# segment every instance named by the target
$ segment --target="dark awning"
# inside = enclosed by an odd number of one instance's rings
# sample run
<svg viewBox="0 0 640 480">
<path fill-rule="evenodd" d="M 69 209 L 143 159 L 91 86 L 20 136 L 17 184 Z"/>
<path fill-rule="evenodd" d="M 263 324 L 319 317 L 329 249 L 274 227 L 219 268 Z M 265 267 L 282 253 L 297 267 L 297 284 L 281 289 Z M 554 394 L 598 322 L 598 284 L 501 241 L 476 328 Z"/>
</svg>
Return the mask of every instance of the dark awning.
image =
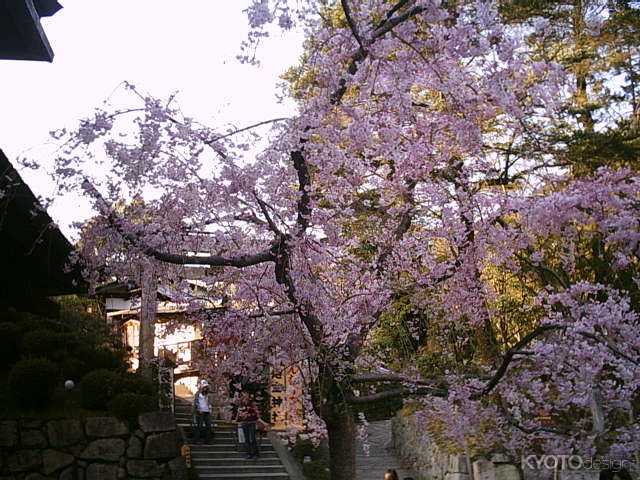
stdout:
<svg viewBox="0 0 640 480">
<path fill-rule="evenodd" d="M 55 225 L 52 219 L 42 207 L 35 196 L 0 149 L 0 302 L 15 306 L 24 305 L 44 297 L 85 292 L 86 286 L 77 267 L 68 269 L 70 255 L 74 249 L 71 244 Z"/>
<path fill-rule="evenodd" d="M 40 17 L 50 16 L 56 13 L 62 6 L 55 0 L 0 0 L 0 59 L 21 60 L 52 61 L 54 54 L 40 23 Z"/>
</svg>

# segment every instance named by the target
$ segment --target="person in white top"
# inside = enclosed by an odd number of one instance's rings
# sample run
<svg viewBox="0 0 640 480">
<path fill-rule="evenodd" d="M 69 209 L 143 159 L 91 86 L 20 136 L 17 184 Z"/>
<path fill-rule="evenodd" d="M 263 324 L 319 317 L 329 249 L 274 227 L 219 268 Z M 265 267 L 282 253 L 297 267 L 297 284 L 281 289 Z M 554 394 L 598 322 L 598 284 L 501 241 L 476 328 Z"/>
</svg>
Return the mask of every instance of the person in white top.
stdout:
<svg viewBox="0 0 640 480">
<path fill-rule="evenodd" d="M 204 442 L 209 444 L 212 427 L 211 429 L 211 421 L 212 405 L 209 396 L 209 385 L 207 381 L 203 380 L 200 385 L 199 389 L 194 396 L 192 412 L 194 417 L 195 429 L 194 443 L 200 443 L 202 438 L 204 437 Z"/>
</svg>

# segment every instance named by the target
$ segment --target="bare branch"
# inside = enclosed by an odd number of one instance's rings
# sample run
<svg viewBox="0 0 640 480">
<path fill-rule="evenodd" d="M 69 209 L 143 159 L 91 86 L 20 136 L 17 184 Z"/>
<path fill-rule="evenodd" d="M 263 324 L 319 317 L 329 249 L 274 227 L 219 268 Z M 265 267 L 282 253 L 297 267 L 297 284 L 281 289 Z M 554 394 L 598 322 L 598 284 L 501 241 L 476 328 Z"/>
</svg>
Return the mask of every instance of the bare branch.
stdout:
<svg viewBox="0 0 640 480">
<path fill-rule="evenodd" d="M 350 379 L 351 383 L 368 383 L 391 382 L 397 382 L 414 385 L 427 386 L 433 387 L 433 383 L 409 378 L 398 374 L 386 374 L 366 373 L 352 376 Z"/>
<path fill-rule="evenodd" d="M 160 251 L 152 247 L 143 244 L 142 241 L 124 230 L 118 217 L 110 207 L 106 201 L 88 179 L 84 179 L 83 187 L 97 199 L 101 211 L 116 230 L 125 240 L 139 249 L 145 254 L 163 262 L 180 265 L 198 265 L 221 266 L 230 266 L 240 268 L 275 261 L 273 247 L 269 248 L 257 253 L 233 256 L 228 257 L 217 255 L 211 255 L 201 256 L 169 253 Z"/>
<path fill-rule="evenodd" d="M 640 365 L 640 362 L 626 354 L 617 348 L 610 339 L 587 332 L 578 332 L 578 335 L 594 340 L 602 344 L 608 348 L 611 352 L 624 359 L 636 365 Z"/>
<path fill-rule="evenodd" d="M 296 309 L 288 309 L 286 310 L 277 310 L 271 311 L 252 314 L 248 315 L 249 318 L 253 318 L 272 317 L 290 315 L 298 313 Z"/>
<path fill-rule="evenodd" d="M 380 38 L 400 24 L 413 17 L 416 16 L 425 11 L 425 7 L 419 6 L 415 6 L 401 15 L 395 17 L 389 18 L 376 29 L 373 36 L 374 39 Z"/>
<path fill-rule="evenodd" d="M 309 191 L 311 180 L 308 166 L 301 150 L 297 150 L 291 153 L 291 158 L 298 176 L 298 184 L 299 198 L 297 204 L 297 214 L 298 236 L 302 235 L 309 225 L 309 218 L 311 214 L 310 199 Z"/>
<path fill-rule="evenodd" d="M 131 236 L 120 232 L 128 241 L 141 249 L 143 253 L 163 262 L 180 265 L 193 265 L 224 266 L 229 266 L 238 268 L 242 268 L 274 261 L 274 256 L 270 249 L 254 254 L 241 255 L 228 257 L 217 255 L 197 256 L 193 255 L 175 254 L 159 251 L 153 248 L 149 247 L 140 246 L 138 241 Z"/>
<path fill-rule="evenodd" d="M 403 5 L 393 7 L 386 20 L 383 22 L 374 30 L 370 43 L 385 35 L 398 25 L 411 18 L 423 12 L 426 7 L 417 6 L 412 8 L 403 14 L 393 17 L 393 13 L 403 6 L 404 2 L 399 2 Z M 358 68 L 358 64 L 367 58 L 368 52 L 362 46 L 352 55 L 347 71 L 348 75 L 354 75 Z M 343 76 L 339 82 L 339 87 L 331 94 L 330 98 L 331 104 L 335 105 L 339 104 L 346 92 L 347 84 L 347 77 Z"/>
<path fill-rule="evenodd" d="M 353 20 L 350 9 L 349 5 L 348 0 L 341 0 L 342 8 L 345 14 L 346 19 L 350 29 L 359 46 L 361 50 L 366 50 L 361 37 L 358 31 L 357 26 Z"/>
<path fill-rule="evenodd" d="M 280 236 L 282 235 L 282 233 L 273 220 L 270 215 L 268 211 L 268 205 L 261 199 L 254 190 L 253 194 L 255 198 L 259 205 L 262 212 L 265 217 L 270 228 L 273 232 Z"/>
<path fill-rule="evenodd" d="M 207 140 L 203 140 L 208 144 L 212 143 L 249 130 L 271 123 L 274 123 L 287 120 L 289 119 L 286 117 L 281 117 L 259 122 L 233 131 L 223 135 L 218 136 L 214 138 Z"/>
<path fill-rule="evenodd" d="M 447 390 L 430 387 L 418 387 L 413 389 L 404 387 L 380 392 L 373 394 L 361 396 L 350 396 L 346 397 L 346 402 L 353 404 L 360 404 L 376 402 L 393 398 L 406 397 L 418 395 L 424 395 L 440 397 L 447 397 Z"/>
<path fill-rule="evenodd" d="M 244 212 L 236 215 L 233 217 L 235 221 L 236 220 L 245 222 L 252 223 L 259 225 L 267 225 L 267 222 L 259 218 L 258 218 L 256 214 L 252 212 Z"/>
<path fill-rule="evenodd" d="M 396 12 L 408 4 L 408 3 L 413 0 L 399 0 L 397 4 L 392 7 L 387 13 L 384 20 L 381 21 L 376 27 L 376 29 L 380 28 L 383 24 L 389 20 Z"/>
<path fill-rule="evenodd" d="M 528 265 L 531 269 L 535 270 L 542 275 L 543 282 L 546 280 L 542 274 L 546 273 L 552 276 L 558 283 L 562 288 L 566 289 L 569 287 L 567 283 L 560 275 L 560 274 L 551 268 L 546 266 L 542 264 L 535 264 L 528 259 L 523 255 L 517 255 L 517 258 L 524 263 Z"/>
<path fill-rule="evenodd" d="M 531 332 L 509 349 L 503 356 L 502 363 L 492 378 L 485 386 L 482 391 L 472 397 L 472 398 L 476 399 L 491 392 L 498 384 L 505 374 L 514 356 L 521 353 L 523 348 L 536 339 L 549 331 L 560 330 L 565 330 L 568 326 L 553 324 L 539 326 Z"/>
</svg>

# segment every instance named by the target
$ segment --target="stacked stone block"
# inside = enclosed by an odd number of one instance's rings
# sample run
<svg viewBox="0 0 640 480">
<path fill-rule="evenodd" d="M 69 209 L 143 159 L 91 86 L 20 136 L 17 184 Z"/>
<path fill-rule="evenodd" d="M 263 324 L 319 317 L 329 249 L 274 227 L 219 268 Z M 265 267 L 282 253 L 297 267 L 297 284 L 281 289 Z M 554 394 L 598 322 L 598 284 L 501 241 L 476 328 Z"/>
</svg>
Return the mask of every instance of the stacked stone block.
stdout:
<svg viewBox="0 0 640 480">
<path fill-rule="evenodd" d="M 474 458 L 472 462 L 467 461 L 466 455 L 450 454 L 439 448 L 412 415 L 407 416 L 399 414 L 392 420 L 392 438 L 394 449 L 403 461 L 418 474 L 419 478 L 430 480 L 470 480 L 469 467 L 470 463 L 474 480 L 523 480 L 519 469 L 511 459 L 504 455 L 498 454 L 485 458 Z"/>
<path fill-rule="evenodd" d="M 156 412 L 141 415 L 136 426 L 132 428 L 124 422 L 114 417 L 95 417 L 83 419 L 56 419 L 46 420 L 24 419 L 0 421 L 0 480 L 121 480 L 127 478 L 157 480 L 186 478 L 186 468 L 180 455 L 179 440 L 173 415 L 166 412 Z"/>
<path fill-rule="evenodd" d="M 472 476 L 469 473 L 469 463 L 473 474 L 473 480 L 541 480 L 540 474 L 535 472 L 524 475 L 520 465 L 519 459 L 513 459 L 502 453 L 496 453 L 482 457 L 474 457 L 468 464 L 466 455 L 450 454 L 440 449 L 416 419 L 414 415 L 404 415 L 400 412 L 392 421 L 392 440 L 394 449 L 406 467 L 416 472 L 418 480 L 471 480 Z M 599 480 L 599 472 L 595 470 L 560 470 L 554 478 L 561 480 Z"/>
</svg>

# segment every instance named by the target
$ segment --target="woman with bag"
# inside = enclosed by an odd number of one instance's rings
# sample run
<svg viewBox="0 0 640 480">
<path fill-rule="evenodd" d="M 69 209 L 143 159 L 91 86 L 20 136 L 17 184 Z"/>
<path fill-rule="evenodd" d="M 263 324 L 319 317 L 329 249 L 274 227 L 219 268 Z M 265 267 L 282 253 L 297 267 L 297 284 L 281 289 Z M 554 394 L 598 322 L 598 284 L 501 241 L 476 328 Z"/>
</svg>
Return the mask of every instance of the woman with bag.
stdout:
<svg viewBox="0 0 640 480">
<path fill-rule="evenodd" d="M 256 423 L 257 432 L 258 431 L 261 435 L 265 435 L 267 433 L 268 433 L 271 428 L 271 425 L 259 417 Z"/>
<path fill-rule="evenodd" d="M 259 455 L 256 434 L 256 425 L 260 417 L 258 408 L 250 394 L 248 392 L 244 392 L 241 398 L 237 416 L 243 432 L 245 443 L 247 447 L 247 459 L 251 459 L 258 458 Z"/>
</svg>

